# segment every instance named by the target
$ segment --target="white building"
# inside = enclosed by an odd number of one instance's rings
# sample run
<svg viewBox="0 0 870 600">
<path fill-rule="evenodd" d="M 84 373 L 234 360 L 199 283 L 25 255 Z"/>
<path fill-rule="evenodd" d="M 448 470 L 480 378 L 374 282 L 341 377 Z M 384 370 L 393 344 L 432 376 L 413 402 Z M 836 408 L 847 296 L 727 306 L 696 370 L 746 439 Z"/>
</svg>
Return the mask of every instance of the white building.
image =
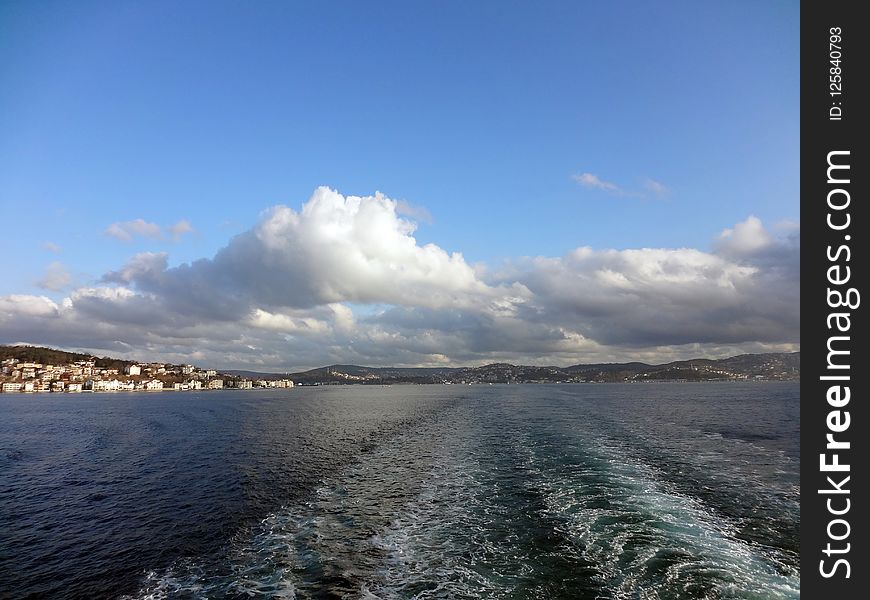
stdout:
<svg viewBox="0 0 870 600">
<path fill-rule="evenodd" d="M 2 392 L 7 393 L 20 392 L 22 387 L 22 383 L 2 383 Z"/>
<path fill-rule="evenodd" d="M 294 383 L 292 380 L 284 379 L 279 379 L 275 380 L 260 380 L 256 383 L 259 387 L 270 388 L 290 388 L 294 387 Z"/>
<path fill-rule="evenodd" d="M 116 380 L 111 381 L 103 380 L 89 380 L 85 385 L 86 389 L 89 389 L 95 392 L 108 391 L 113 391 L 117 390 L 117 384 L 120 383 Z"/>
<path fill-rule="evenodd" d="M 92 361 L 80 361 L 75 363 L 76 366 L 81 369 L 80 375 L 89 376 L 93 374 L 94 364 L 96 364 Z"/>
<path fill-rule="evenodd" d="M 93 380 L 86 382 L 85 389 L 90 389 L 95 392 L 108 391 L 131 391 L 135 389 L 135 384 L 132 382 L 122 382 L 116 379 L 110 380 Z"/>
<path fill-rule="evenodd" d="M 152 391 L 162 391 L 164 387 L 164 383 L 156 378 L 145 383 L 145 390 Z"/>
<path fill-rule="evenodd" d="M 80 393 L 82 390 L 82 384 L 80 383 L 71 383 L 66 387 L 66 391 L 72 393 Z"/>
<path fill-rule="evenodd" d="M 213 379 L 208 381 L 206 388 L 209 389 L 221 389 L 225 386 L 223 380 L 217 379 Z"/>
<path fill-rule="evenodd" d="M 127 365 L 124 370 L 125 374 L 132 376 L 136 376 L 141 375 L 141 367 L 138 365 Z"/>
</svg>

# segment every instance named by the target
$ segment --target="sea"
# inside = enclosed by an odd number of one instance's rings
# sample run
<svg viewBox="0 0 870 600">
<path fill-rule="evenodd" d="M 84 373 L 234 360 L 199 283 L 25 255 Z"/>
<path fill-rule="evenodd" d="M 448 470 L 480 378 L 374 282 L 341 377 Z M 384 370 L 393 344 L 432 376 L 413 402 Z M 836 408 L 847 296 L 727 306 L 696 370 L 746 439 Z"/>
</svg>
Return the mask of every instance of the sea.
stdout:
<svg viewBox="0 0 870 600">
<path fill-rule="evenodd" d="M 787 382 L 721 383 L 330 386 L 272 390 L 82 394 L 0 394 L 0 598 L 19 599 L 483 599 L 779 599 L 799 597 L 799 385 Z"/>
</svg>

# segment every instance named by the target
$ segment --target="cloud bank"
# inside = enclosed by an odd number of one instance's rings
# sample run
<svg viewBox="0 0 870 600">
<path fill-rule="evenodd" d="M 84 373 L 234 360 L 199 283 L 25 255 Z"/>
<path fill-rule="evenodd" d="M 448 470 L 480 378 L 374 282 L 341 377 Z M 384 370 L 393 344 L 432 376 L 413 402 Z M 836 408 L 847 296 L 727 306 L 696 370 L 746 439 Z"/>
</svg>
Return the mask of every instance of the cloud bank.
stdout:
<svg viewBox="0 0 870 600">
<path fill-rule="evenodd" d="M 689 248 L 594 249 L 582 246 L 560 257 L 521 257 L 496 270 L 475 269 L 459 253 L 417 242 L 407 206 L 380 194 L 366 197 L 348 196 L 319 187 L 299 211 L 280 205 L 268 210 L 253 228 L 231 239 L 215 256 L 172 267 L 167 253 L 139 253 L 89 287 L 76 288 L 63 299 L 22 295 L 0 296 L 0 336 L 4 342 L 26 342 L 98 350 L 126 356 L 270 370 L 296 369 L 338 362 L 378 365 L 478 364 L 498 360 L 566 365 L 579 362 L 635 359 L 657 361 L 701 355 L 718 356 L 746 351 L 793 350 L 799 345 L 799 229 L 790 228 L 784 238 L 773 235 L 753 216 L 716 236 L 711 253 Z"/>
</svg>

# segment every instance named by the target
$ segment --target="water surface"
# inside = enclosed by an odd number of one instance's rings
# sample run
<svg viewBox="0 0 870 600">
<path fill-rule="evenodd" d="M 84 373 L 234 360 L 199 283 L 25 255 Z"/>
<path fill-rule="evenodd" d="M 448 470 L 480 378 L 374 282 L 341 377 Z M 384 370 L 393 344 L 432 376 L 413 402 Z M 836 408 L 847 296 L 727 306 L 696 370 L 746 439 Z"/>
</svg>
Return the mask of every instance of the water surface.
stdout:
<svg viewBox="0 0 870 600">
<path fill-rule="evenodd" d="M 264 391 L 57 395 L 0 395 L 0 596 L 12 598 L 755 598 L 799 598 L 799 386 L 791 383 L 706 384 L 330 387 Z"/>
</svg>

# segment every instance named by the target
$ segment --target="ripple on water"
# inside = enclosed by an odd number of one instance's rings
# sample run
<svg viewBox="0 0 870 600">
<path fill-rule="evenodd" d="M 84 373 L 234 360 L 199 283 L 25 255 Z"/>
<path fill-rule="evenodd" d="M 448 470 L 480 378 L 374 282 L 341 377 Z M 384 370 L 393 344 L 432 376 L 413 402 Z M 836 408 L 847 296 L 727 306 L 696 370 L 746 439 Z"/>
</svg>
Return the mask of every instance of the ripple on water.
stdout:
<svg viewBox="0 0 870 600">
<path fill-rule="evenodd" d="M 29 441 L 1 439 L 6 464 L 33 463 L 26 488 L 15 478 L 24 518 L 64 534 L 62 553 L 85 552 L 90 577 L 115 564 L 138 572 L 138 590 L 125 599 L 228 598 L 580 598 L 680 599 L 685 598 L 799 598 L 799 570 L 793 554 L 799 520 L 799 483 L 794 451 L 777 429 L 759 429 L 758 406 L 731 411 L 727 394 L 741 394 L 741 386 L 703 388 L 717 402 L 698 407 L 699 387 L 661 386 L 526 386 L 474 389 L 472 399 L 439 387 L 318 390 L 318 396 L 221 395 L 218 403 L 160 404 L 150 413 L 138 404 L 115 405 L 90 428 L 87 422 L 75 423 L 76 442 L 52 455 L 35 430 Z M 81 589 L 105 589 L 107 579 L 82 588 L 83 573 L 73 573 L 66 598 L 101 597 Z M 102 554 L 94 523 L 81 515 L 96 515 L 115 545 Z M 165 539 L 164 553 L 139 556 L 136 550 Z M 53 510 L 52 497 L 63 492 L 66 504 Z M 19 524 L 12 541 L 31 540 Z M 77 564 L 70 559 L 40 572 Z M 692 419 L 673 419 L 674 411 L 685 411 Z M 653 403 L 638 393 L 660 394 Z M 0 501 L 14 498 L 0 488 Z M 767 387 L 751 386 L 754 397 Z M 14 564 L 4 556 L 0 566 Z"/>
</svg>

